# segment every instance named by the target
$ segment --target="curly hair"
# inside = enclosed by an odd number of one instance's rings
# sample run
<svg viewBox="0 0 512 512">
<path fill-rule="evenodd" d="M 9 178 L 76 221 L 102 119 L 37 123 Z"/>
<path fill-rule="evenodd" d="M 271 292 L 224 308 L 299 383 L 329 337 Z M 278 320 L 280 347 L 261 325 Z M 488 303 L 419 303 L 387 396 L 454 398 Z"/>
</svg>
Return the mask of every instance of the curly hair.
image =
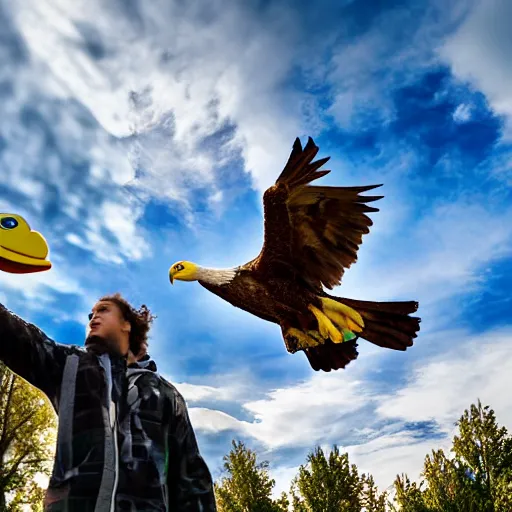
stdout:
<svg viewBox="0 0 512 512">
<path fill-rule="evenodd" d="M 103 296 L 99 301 L 106 301 L 114 303 L 118 306 L 125 321 L 129 322 L 131 326 L 129 341 L 130 349 L 133 354 L 138 354 L 143 343 L 148 343 L 148 335 L 151 325 L 156 316 L 152 315 L 146 305 L 142 305 L 139 309 L 136 309 L 119 293 Z"/>
</svg>

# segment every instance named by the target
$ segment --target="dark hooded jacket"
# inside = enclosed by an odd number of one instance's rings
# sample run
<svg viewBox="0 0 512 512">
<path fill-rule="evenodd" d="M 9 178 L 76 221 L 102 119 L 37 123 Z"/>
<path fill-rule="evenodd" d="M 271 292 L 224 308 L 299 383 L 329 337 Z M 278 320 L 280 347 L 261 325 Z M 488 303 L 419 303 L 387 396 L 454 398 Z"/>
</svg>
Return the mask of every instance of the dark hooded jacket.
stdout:
<svg viewBox="0 0 512 512">
<path fill-rule="evenodd" d="M 200 453 L 183 398 L 173 386 L 157 374 L 155 362 L 148 360 L 127 366 L 126 358 L 97 353 L 79 347 L 55 343 L 35 326 L 24 321 L 0 305 L 0 359 L 14 372 L 44 392 L 48 397 L 59 417 L 57 444 L 54 466 L 45 501 L 45 512 L 106 512 L 115 511 L 208 512 L 216 510 L 211 474 Z"/>
</svg>

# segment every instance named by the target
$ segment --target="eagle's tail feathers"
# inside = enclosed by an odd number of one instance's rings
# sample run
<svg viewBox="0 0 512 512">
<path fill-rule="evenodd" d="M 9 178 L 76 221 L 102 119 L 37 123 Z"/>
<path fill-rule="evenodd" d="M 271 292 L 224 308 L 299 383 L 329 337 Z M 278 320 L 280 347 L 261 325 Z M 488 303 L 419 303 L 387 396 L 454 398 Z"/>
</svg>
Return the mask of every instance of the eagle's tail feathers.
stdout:
<svg viewBox="0 0 512 512">
<path fill-rule="evenodd" d="M 343 342 L 335 343 L 331 336 L 326 339 L 317 339 L 315 344 L 310 342 L 314 340 L 310 337 L 307 344 L 298 348 L 304 351 L 312 368 L 316 371 L 330 372 L 332 370 L 342 369 L 358 357 L 357 344 L 358 338 L 362 338 L 372 343 L 385 348 L 404 351 L 413 344 L 419 330 L 420 318 L 408 316 L 417 311 L 418 303 L 413 301 L 399 302 L 370 302 L 334 297 L 321 297 L 323 312 L 331 322 L 343 334 Z"/>
<path fill-rule="evenodd" d="M 378 346 L 391 349 L 404 351 L 413 345 L 413 341 L 417 336 L 420 326 L 420 318 L 409 316 L 417 311 L 418 303 L 414 301 L 394 302 L 381 302 L 361 301 L 335 297 L 336 301 L 353 311 L 357 312 L 363 323 L 355 322 L 363 328 L 355 333 L 360 337 Z"/>
</svg>

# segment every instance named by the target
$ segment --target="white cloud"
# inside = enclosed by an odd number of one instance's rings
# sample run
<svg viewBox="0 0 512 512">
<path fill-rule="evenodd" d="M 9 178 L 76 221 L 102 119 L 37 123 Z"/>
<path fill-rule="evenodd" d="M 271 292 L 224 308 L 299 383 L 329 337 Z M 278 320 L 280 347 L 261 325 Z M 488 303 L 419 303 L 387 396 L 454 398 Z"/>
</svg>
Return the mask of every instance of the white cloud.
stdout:
<svg viewBox="0 0 512 512">
<path fill-rule="evenodd" d="M 107 6 L 100 2 L 82 2 L 80 7 L 61 0 L 49 0 L 41 2 L 32 1 L 12 7 L 14 18 L 34 59 L 45 64 L 57 85 L 59 97 L 76 99 L 85 106 L 107 132 L 117 137 L 137 136 L 132 156 L 135 160 L 142 159 L 147 175 L 141 182 L 154 195 L 179 199 L 178 188 L 184 194 L 189 187 L 210 185 L 212 196 L 219 197 L 213 178 L 219 156 L 202 147 L 202 140 L 231 123 L 236 124 L 236 141 L 218 141 L 225 151 L 220 153 L 220 159 L 229 159 L 233 150 L 242 150 L 247 166 L 260 188 L 268 185 L 281 165 L 299 129 L 300 104 L 278 89 L 288 72 L 293 55 L 294 31 L 280 32 L 280 22 L 290 25 L 294 14 L 271 8 L 266 19 L 262 19 L 235 5 L 210 10 L 208 23 L 194 5 L 184 7 L 173 2 L 140 3 L 140 20 L 129 19 L 126 12 L 114 4 Z M 86 50 L 95 44 L 102 58 L 94 59 Z M 169 19 L 173 20 L 173 30 L 169 30 Z"/>
<path fill-rule="evenodd" d="M 37 273 L 25 274 L 12 274 L 2 272 L 1 279 L 1 286 L 13 290 L 21 292 L 26 299 L 42 303 L 50 298 L 42 291 L 45 287 L 61 293 L 80 294 L 85 292 L 77 280 L 62 272 L 57 268 L 54 267 L 47 271 Z"/>
<path fill-rule="evenodd" d="M 491 211 L 492 205 L 481 204 L 476 194 L 469 200 L 462 196 L 458 202 L 433 204 L 428 213 L 416 222 L 409 220 L 409 225 L 397 225 L 395 230 L 380 237 L 372 233 L 372 254 L 361 258 L 360 262 L 347 272 L 339 295 L 370 300 L 390 300 L 394 297 L 419 301 L 421 309 L 434 307 L 437 301 L 484 286 L 486 268 L 493 262 L 510 255 L 512 250 L 512 212 L 509 208 L 498 212 Z M 361 253 L 370 249 L 363 242 Z M 486 241 L 485 251 L 480 243 L 481 239 Z M 375 223 L 379 222 L 378 214 L 374 214 Z M 399 196 L 391 200 L 400 201 Z"/>
<path fill-rule="evenodd" d="M 485 333 L 449 332 L 437 334 L 450 342 L 452 349 L 417 363 L 408 381 L 402 386 L 384 393 L 379 389 L 379 382 L 367 380 L 364 369 L 355 376 L 347 371 L 330 374 L 315 374 L 304 382 L 270 391 L 264 398 L 254 401 L 246 400 L 242 407 L 254 417 L 252 421 L 241 421 L 218 410 L 190 407 L 195 429 L 210 433 L 233 430 L 252 438 L 265 449 L 263 457 L 270 459 L 273 477 L 277 479 L 276 493 L 288 489 L 289 482 L 297 467 L 272 466 L 275 451 L 285 448 L 303 448 L 305 462 L 306 453 L 320 443 L 326 447 L 337 443 L 362 470 L 373 473 L 381 490 L 390 486 L 398 473 L 407 472 L 411 478 L 418 478 L 425 455 L 432 449 L 449 446 L 455 430 L 454 424 L 459 418 L 463 410 L 478 399 L 494 408 L 499 423 L 512 429 L 512 416 L 504 390 L 512 386 L 512 333 L 505 329 Z M 403 429 L 404 423 L 434 422 L 441 437 L 433 439 L 415 437 L 413 432 Z M 198 394 L 205 399 L 214 394 L 214 390 L 197 388 Z M 355 444 L 346 441 L 355 437 L 362 441 Z"/>
<path fill-rule="evenodd" d="M 244 408 L 254 416 L 254 422 L 246 427 L 248 433 L 269 448 L 285 447 L 310 446 L 312 439 L 320 439 L 339 432 L 347 426 L 344 420 L 360 409 L 367 403 L 368 397 L 360 381 L 355 380 L 353 375 L 348 372 L 339 372 L 333 375 L 325 374 L 316 374 L 305 382 L 296 384 L 292 387 L 271 391 L 266 398 L 245 403 Z"/>
<path fill-rule="evenodd" d="M 350 460 L 356 463 L 360 472 L 369 473 L 373 475 L 380 491 L 390 489 L 396 476 L 405 473 L 413 480 L 419 480 L 425 456 L 433 450 L 443 449 L 448 453 L 452 441 L 448 439 L 423 440 L 419 441 L 406 433 L 401 432 L 384 437 L 379 437 L 366 443 L 355 446 L 345 446 L 341 448 L 348 453 Z"/>
<path fill-rule="evenodd" d="M 508 426 L 512 426 L 512 413 L 509 406 L 509 400 L 503 390 L 508 388 L 512 379 L 512 350 L 510 346 L 512 334 L 509 330 L 504 330 L 481 334 L 473 333 L 468 336 L 463 348 L 459 346 L 429 361 L 415 369 L 410 378 L 410 383 L 387 400 L 376 410 L 381 416 L 391 418 L 400 418 L 410 422 L 435 420 L 445 431 L 451 431 L 454 418 L 458 418 L 464 408 L 468 407 L 470 401 L 475 401 L 479 397 L 485 403 L 493 407 L 500 422 Z M 453 337 L 447 336 L 447 343 Z"/>
<path fill-rule="evenodd" d="M 3 115 L 0 122 L 5 143 L 1 156 L 1 166 L 9 171 L 2 175 L 3 185 L 14 192 L 1 199 L 2 209 L 24 215 L 30 223 L 35 224 L 48 240 L 50 246 L 58 255 L 61 245 L 61 238 L 99 253 L 105 259 L 119 262 L 140 259 L 149 251 L 135 226 L 142 210 L 128 194 L 121 194 L 119 184 L 134 175 L 127 158 L 118 143 L 112 141 L 105 132 L 90 124 L 79 122 L 84 113 L 77 105 L 57 103 L 54 98 L 48 95 L 45 77 L 38 85 L 28 71 L 19 72 L 13 71 L 14 88 L 8 115 Z M 50 209 L 58 209 L 59 216 L 46 225 L 46 212 Z M 30 207 L 22 207 L 14 193 L 29 198 Z M 21 125 L 19 120 L 27 117 L 30 129 Z M 43 73 L 44 66 L 34 66 L 32 72 Z M 92 156 L 92 165 L 94 172 L 89 173 L 88 160 Z M 110 231 L 112 238 L 105 237 L 105 230 Z M 80 234 L 86 227 L 85 240 Z"/>
<path fill-rule="evenodd" d="M 299 466 L 295 466 L 289 467 L 282 466 L 275 468 L 270 468 L 271 477 L 275 480 L 275 485 L 272 494 L 274 498 L 278 499 L 282 492 L 288 493 L 290 490 L 290 485 L 292 481 L 296 476 L 298 474 Z"/>
<path fill-rule="evenodd" d="M 224 401 L 235 400 L 238 394 L 236 386 L 231 387 L 227 386 L 221 387 L 217 387 L 183 382 L 174 384 L 178 390 L 184 397 L 187 402 L 192 403 L 205 400 L 214 401 Z"/>
<path fill-rule="evenodd" d="M 355 117 L 359 108 L 375 108 L 377 103 L 385 118 L 391 115 L 384 100 L 385 95 L 381 85 L 373 78 L 375 74 L 390 63 L 386 57 L 389 50 L 387 35 L 376 25 L 369 33 L 349 43 L 345 42 L 338 50 L 333 57 L 328 79 L 331 83 L 335 93 L 334 100 L 328 111 L 342 128 L 350 129 L 356 121 Z"/>
<path fill-rule="evenodd" d="M 465 123 L 471 119 L 471 105 L 465 104 L 462 104 L 458 105 L 453 114 L 453 118 L 455 122 L 461 123 Z"/>
<path fill-rule="evenodd" d="M 510 55 L 512 51 L 512 33 L 510 29 L 510 20 L 512 16 L 512 4 L 507 0 L 489 0 L 485 2 L 473 2 L 474 7 L 465 21 L 440 50 L 441 56 L 450 64 L 455 75 L 464 81 L 468 81 L 485 94 L 494 110 L 497 114 L 506 116 L 508 128 L 507 137 L 512 137 L 512 66 L 510 66 Z"/>
<path fill-rule="evenodd" d="M 374 17 L 373 22 L 368 29 L 349 38 L 340 37 L 340 42 L 329 50 L 333 55 L 332 59 L 323 74 L 316 71 L 317 84 L 329 83 L 332 89 L 333 101 L 328 111 L 338 125 L 344 129 L 366 129 L 368 125 L 368 111 L 372 112 L 373 123 L 378 115 L 379 122 L 385 124 L 393 120 L 396 111 L 393 105 L 392 92 L 399 88 L 415 82 L 420 75 L 440 63 L 437 48 L 453 25 L 462 18 L 466 10 L 466 0 L 455 1 L 449 4 L 435 0 L 422 8 L 392 7 L 384 10 Z"/>
<path fill-rule="evenodd" d="M 240 421 L 233 417 L 221 411 L 204 408 L 192 407 L 189 411 L 191 422 L 194 427 L 200 426 L 200 431 L 207 433 L 216 433 L 228 430 L 240 430 Z"/>
<path fill-rule="evenodd" d="M 98 226 L 102 227 L 98 222 L 98 218 L 103 219 L 103 224 L 117 240 L 117 244 L 119 255 L 117 261 L 122 262 L 121 255 L 130 260 L 139 260 L 148 257 L 151 251 L 149 244 L 144 240 L 143 235 L 136 226 L 135 222 L 140 216 L 141 212 L 141 208 L 134 205 L 120 203 L 106 200 L 102 205 L 100 210 L 97 215 L 88 219 L 88 227 L 87 236 L 93 250 L 100 259 L 109 261 L 117 256 L 111 252 L 112 249 L 98 233 Z M 101 244 L 98 248 L 97 244 Z"/>
</svg>

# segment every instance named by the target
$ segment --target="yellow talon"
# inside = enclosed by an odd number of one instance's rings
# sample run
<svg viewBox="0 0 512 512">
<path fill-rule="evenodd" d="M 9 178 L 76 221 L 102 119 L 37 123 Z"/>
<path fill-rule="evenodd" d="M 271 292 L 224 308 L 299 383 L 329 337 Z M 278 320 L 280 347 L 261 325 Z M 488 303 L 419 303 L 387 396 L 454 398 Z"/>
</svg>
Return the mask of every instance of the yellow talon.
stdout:
<svg viewBox="0 0 512 512">
<path fill-rule="evenodd" d="M 347 319 L 347 324 L 350 330 L 353 331 L 358 332 L 362 332 L 363 328 L 364 327 L 362 327 L 350 319 L 351 318 L 346 317 Z"/>
<path fill-rule="evenodd" d="M 313 305 L 309 305 L 308 308 L 314 315 L 316 318 L 318 323 L 320 335 L 325 339 L 331 339 L 335 343 L 341 343 L 343 340 L 343 336 L 326 315 L 320 310 Z"/>
<path fill-rule="evenodd" d="M 324 339 L 323 339 L 318 331 L 310 330 L 308 330 L 307 333 L 311 338 L 315 339 L 318 343 L 318 344 L 322 344 L 324 343 Z"/>
<path fill-rule="evenodd" d="M 360 314 L 355 310 L 346 305 L 329 298 L 321 297 L 322 304 L 324 310 L 329 311 L 329 313 L 336 313 L 342 315 L 347 318 L 348 321 L 352 323 L 351 330 L 357 330 L 357 332 L 361 332 L 365 325 L 363 320 Z M 356 324 L 356 327 L 353 325 Z"/>
<path fill-rule="evenodd" d="M 322 340 L 318 340 L 309 335 L 300 330 L 296 328 L 292 327 L 287 330 L 285 334 L 285 341 L 287 341 L 286 338 L 291 337 L 296 339 L 296 344 L 295 342 L 296 347 L 294 351 L 307 348 L 316 346 L 320 344 Z"/>
<path fill-rule="evenodd" d="M 362 328 L 351 319 L 345 316 L 333 311 L 328 311 L 327 316 L 338 326 L 343 329 L 346 329 L 351 331 L 360 332 L 362 331 Z"/>
</svg>

